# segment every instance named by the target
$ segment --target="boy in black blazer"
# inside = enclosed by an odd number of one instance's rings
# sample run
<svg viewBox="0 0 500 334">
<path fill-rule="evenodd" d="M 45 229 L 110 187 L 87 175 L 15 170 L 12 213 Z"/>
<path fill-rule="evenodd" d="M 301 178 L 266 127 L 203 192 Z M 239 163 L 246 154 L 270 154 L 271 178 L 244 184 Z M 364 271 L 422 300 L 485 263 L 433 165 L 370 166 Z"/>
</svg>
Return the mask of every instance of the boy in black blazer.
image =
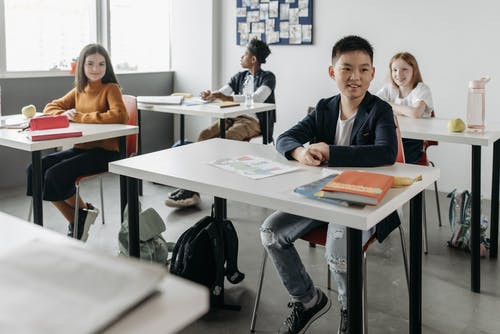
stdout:
<svg viewBox="0 0 500 334">
<path fill-rule="evenodd" d="M 294 159 L 306 165 L 318 166 L 324 163 L 333 166 L 371 167 L 394 164 L 397 154 L 397 138 L 392 109 L 389 104 L 367 92 L 375 72 L 373 65 L 373 50 L 369 42 L 359 36 L 347 36 L 338 41 L 334 46 L 332 52 L 332 64 L 328 69 L 329 75 L 336 83 L 340 91 L 338 95 L 320 100 L 313 111 L 293 127 L 279 136 L 276 147 L 278 151 L 289 159 Z M 282 212 L 275 212 L 265 220 L 261 228 L 261 239 L 293 301 L 289 305 L 291 313 L 280 327 L 278 333 L 303 333 L 312 322 L 328 311 L 331 303 L 327 296 L 319 289 L 315 287 L 304 267 L 294 246 L 294 241 L 325 222 L 318 221 Z M 326 258 L 338 286 L 341 318 L 338 333 L 347 333 L 347 259 L 346 227 L 329 223 L 326 248 Z M 362 238 L 366 240 L 375 232 L 380 241 L 400 223 L 396 213 L 377 225 L 376 231 L 366 231 Z M 302 145 L 311 141 L 315 143 L 306 147 Z"/>
</svg>

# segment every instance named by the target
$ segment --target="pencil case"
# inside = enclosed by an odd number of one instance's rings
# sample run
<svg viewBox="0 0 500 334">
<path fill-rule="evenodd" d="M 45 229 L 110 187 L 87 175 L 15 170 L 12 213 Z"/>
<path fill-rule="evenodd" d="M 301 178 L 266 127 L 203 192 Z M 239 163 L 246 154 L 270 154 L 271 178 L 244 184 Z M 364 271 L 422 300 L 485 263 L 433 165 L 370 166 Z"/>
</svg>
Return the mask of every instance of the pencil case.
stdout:
<svg viewBox="0 0 500 334">
<path fill-rule="evenodd" d="M 29 127 L 31 131 L 42 130 L 61 128 L 65 128 L 69 127 L 69 122 L 68 118 L 64 115 L 53 115 L 55 116 L 49 115 L 51 116 L 42 116 L 30 119 Z"/>
</svg>

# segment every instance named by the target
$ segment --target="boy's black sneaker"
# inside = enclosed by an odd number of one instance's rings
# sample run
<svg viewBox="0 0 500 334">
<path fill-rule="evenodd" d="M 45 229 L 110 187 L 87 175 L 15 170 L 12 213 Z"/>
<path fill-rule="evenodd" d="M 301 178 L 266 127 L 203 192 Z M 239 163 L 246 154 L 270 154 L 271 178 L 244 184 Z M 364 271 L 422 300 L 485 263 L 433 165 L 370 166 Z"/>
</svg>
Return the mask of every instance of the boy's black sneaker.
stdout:
<svg viewBox="0 0 500 334">
<path fill-rule="evenodd" d="M 348 332 L 348 325 L 347 310 L 345 309 L 341 309 L 340 312 L 341 319 L 340 320 L 339 328 L 337 334 L 347 334 Z"/>
<path fill-rule="evenodd" d="M 78 230 L 77 239 L 81 240 L 85 242 L 88 238 L 88 232 L 90 227 L 95 221 L 99 213 L 99 210 L 89 203 L 85 203 L 87 204 L 87 208 L 83 209 L 79 209 L 78 216 Z M 74 227 L 71 222 L 68 226 L 68 231 L 67 235 L 72 238 L 74 234 Z"/>
<path fill-rule="evenodd" d="M 199 193 L 183 189 L 177 189 L 169 194 L 167 199 L 165 201 L 165 205 L 172 207 L 177 207 L 177 208 L 193 206 L 199 204 L 201 202 Z"/>
<path fill-rule="evenodd" d="M 278 334 L 299 334 L 304 333 L 313 322 L 328 311 L 331 306 L 331 302 L 327 296 L 320 290 L 320 295 L 316 304 L 312 307 L 306 310 L 303 304 L 299 302 L 290 302 L 287 306 L 293 309 L 290 314 L 280 327 Z"/>
</svg>

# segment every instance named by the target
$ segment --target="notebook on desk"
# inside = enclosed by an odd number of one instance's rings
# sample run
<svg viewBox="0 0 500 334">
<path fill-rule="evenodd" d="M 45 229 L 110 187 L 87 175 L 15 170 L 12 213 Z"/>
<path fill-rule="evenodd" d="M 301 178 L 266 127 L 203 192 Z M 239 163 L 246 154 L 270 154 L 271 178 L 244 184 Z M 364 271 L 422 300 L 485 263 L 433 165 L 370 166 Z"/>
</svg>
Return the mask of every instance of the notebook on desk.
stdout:
<svg viewBox="0 0 500 334">
<path fill-rule="evenodd" d="M 57 139 L 76 137 L 80 137 L 83 135 L 82 131 L 74 129 L 70 127 L 68 128 L 62 128 L 43 130 L 28 131 L 28 138 L 33 141 L 37 141 Z"/>
<path fill-rule="evenodd" d="M 175 105 L 179 105 L 183 102 L 184 96 L 175 96 L 169 95 L 171 96 L 137 96 L 137 103 L 156 104 Z"/>
<path fill-rule="evenodd" d="M 100 254 L 83 247 L 33 240 L 3 255 L 0 260 L 0 326 L 5 333 L 67 333 L 78 334 L 99 332 L 115 321 L 122 315 L 155 292 L 157 286 L 167 273 L 163 267 L 127 258 Z"/>
</svg>

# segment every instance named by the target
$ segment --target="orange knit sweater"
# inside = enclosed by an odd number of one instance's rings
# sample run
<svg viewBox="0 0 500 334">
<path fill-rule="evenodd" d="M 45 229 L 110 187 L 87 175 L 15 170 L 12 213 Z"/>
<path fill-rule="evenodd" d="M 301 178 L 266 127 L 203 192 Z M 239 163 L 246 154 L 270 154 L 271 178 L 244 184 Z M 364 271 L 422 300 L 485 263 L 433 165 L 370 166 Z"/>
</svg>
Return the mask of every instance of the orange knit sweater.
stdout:
<svg viewBox="0 0 500 334">
<path fill-rule="evenodd" d="M 75 88 L 61 98 L 54 100 L 46 105 L 43 112 L 45 114 L 56 115 L 61 114 L 70 109 L 75 109 L 76 111 L 73 122 L 84 123 L 109 124 L 111 123 L 126 124 L 128 120 L 128 114 L 125 107 L 119 85 L 114 83 L 103 84 L 100 80 L 88 84 L 82 93 L 77 92 Z M 108 139 L 85 143 L 75 145 L 75 148 L 88 149 L 99 147 L 111 151 L 119 151 L 119 142 L 118 138 Z"/>
</svg>

